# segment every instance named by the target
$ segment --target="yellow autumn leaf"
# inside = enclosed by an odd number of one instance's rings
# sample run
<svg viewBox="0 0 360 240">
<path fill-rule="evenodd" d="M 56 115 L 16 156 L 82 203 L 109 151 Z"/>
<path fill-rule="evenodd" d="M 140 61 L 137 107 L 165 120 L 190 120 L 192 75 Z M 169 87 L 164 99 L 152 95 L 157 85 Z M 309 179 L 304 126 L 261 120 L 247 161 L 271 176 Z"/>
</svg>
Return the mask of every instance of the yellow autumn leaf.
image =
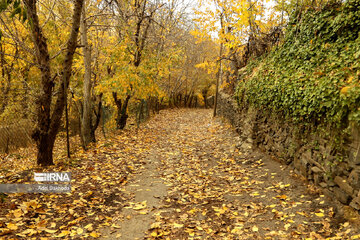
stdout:
<svg viewBox="0 0 360 240">
<path fill-rule="evenodd" d="M 52 234 L 58 231 L 58 230 L 45 229 L 44 231 L 48 233 L 51 233 Z"/>
<path fill-rule="evenodd" d="M 189 214 L 193 214 L 198 210 L 194 209 L 192 209 L 188 211 Z"/>
<path fill-rule="evenodd" d="M 275 198 L 278 198 L 282 200 L 286 200 L 288 197 L 285 195 L 279 195 Z"/>
<path fill-rule="evenodd" d="M 114 223 L 110 226 L 113 228 L 119 229 L 122 228 Z"/>
<path fill-rule="evenodd" d="M 143 202 L 135 204 L 134 208 L 133 206 L 132 209 L 136 210 L 140 210 L 146 208 L 147 204 L 147 201 L 143 201 Z"/>
<path fill-rule="evenodd" d="M 18 228 L 19 227 L 15 224 L 13 223 L 8 223 L 7 226 L 8 229 L 13 230 L 17 230 Z"/>
<path fill-rule="evenodd" d="M 342 94 L 346 94 L 350 88 L 349 86 L 345 86 L 347 87 L 343 87 L 340 92 Z"/>
<path fill-rule="evenodd" d="M 22 232 L 21 231 L 21 235 L 20 234 L 16 234 L 21 236 L 22 234 L 23 235 L 27 235 L 31 236 L 37 233 L 37 231 L 33 229 L 29 229 L 31 228 L 27 229 Z"/>
<path fill-rule="evenodd" d="M 231 233 L 235 234 L 239 234 L 243 233 L 242 226 L 237 226 L 231 230 Z"/>
<path fill-rule="evenodd" d="M 18 218 L 22 216 L 22 210 L 20 209 L 18 209 L 14 211 L 13 214 L 15 217 L 16 218 Z"/>
<path fill-rule="evenodd" d="M 94 224 L 89 224 L 84 227 L 84 228 L 90 231 L 94 230 L 93 229 L 92 225 Z"/>
<path fill-rule="evenodd" d="M 288 223 L 289 224 L 285 224 L 284 227 L 287 232 L 288 228 L 292 225 Z"/>
<path fill-rule="evenodd" d="M 156 223 L 152 223 L 150 227 L 150 229 L 160 228 L 161 226 L 161 222 L 154 222 Z"/>
<path fill-rule="evenodd" d="M 196 229 L 200 231 L 204 230 L 203 229 L 202 227 L 198 226 L 196 226 Z"/>
<path fill-rule="evenodd" d="M 300 215 L 305 216 L 305 213 L 303 212 L 297 212 L 299 211 L 295 212 Z"/>
<path fill-rule="evenodd" d="M 145 206 L 138 205 L 132 208 L 135 210 L 140 210 L 146 208 L 146 206 Z"/>
<path fill-rule="evenodd" d="M 360 234 L 356 235 L 351 236 L 351 239 L 359 239 L 360 238 Z"/>
<path fill-rule="evenodd" d="M 347 83 L 351 83 L 353 81 L 354 77 L 354 75 L 353 77 L 352 75 L 348 77 L 347 82 Z"/>
<path fill-rule="evenodd" d="M 94 231 L 89 234 L 91 237 L 97 238 L 100 237 L 100 234 Z"/>
<path fill-rule="evenodd" d="M 257 232 L 258 231 L 258 227 L 257 226 L 253 226 L 252 229 L 253 232 Z"/>
<path fill-rule="evenodd" d="M 68 235 L 70 232 L 66 230 L 63 230 L 60 234 L 55 237 L 59 238 L 64 237 Z"/>
<path fill-rule="evenodd" d="M 185 225 L 181 224 L 175 223 L 172 225 L 176 228 L 181 228 Z"/>
<path fill-rule="evenodd" d="M 324 217 L 324 213 L 320 212 L 321 213 L 315 213 L 316 216 L 320 217 Z"/>
<path fill-rule="evenodd" d="M 79 235 L 83 234 L 84 230 L 82 228 L 78 228 L 77 231 L 78 236 Z"/>
</svg>

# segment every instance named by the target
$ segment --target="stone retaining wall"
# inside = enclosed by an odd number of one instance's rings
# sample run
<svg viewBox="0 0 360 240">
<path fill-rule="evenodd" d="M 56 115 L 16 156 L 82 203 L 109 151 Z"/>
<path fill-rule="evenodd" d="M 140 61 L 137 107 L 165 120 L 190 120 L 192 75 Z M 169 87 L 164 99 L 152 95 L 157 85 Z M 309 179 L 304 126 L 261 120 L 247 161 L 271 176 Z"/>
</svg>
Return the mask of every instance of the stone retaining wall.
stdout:
<svg viewBox="0 0 360 240">
<path fill-rule="evenodd" d="M 329 128 L 321 131 L 311 132 L 300 129 L 298 125 L 291 124 L 268 112 L 261 111 L 245 106 L 239 106 L 232 97 L 224 93 L 219 93 L 218 115 L 227 118 L 236 129 L 244 141 L 250 143 L 271 156 L 286 164 L 293 166 L 296 172 L 302 175 L 315 184 L 321 187 L 326 195 L 336 199 L 343 204 L 348 205 L 360 211 L 360 134 L 358 127 L 349 127 L 349 132 L 348 136 L 343 138 L 345 141 L 340 150 L 334 138 L 341 132 Z"/>
</svg>

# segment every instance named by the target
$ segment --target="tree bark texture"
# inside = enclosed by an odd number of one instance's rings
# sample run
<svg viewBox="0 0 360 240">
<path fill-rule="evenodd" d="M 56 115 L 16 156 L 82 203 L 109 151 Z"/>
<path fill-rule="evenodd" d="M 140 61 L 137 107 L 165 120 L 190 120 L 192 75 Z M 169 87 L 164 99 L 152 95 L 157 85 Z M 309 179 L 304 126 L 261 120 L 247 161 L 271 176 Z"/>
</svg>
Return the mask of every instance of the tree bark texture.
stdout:
<svg viewBox="0 0 360 240">
<path fill-rule="evenodd" d="M 80 26 L 81 30 L 81 42 L 83 47 L 84 63 L 84 68 L 85 72 L 84 75 L 83 98 L 83 108 L 81 125 L 82 129 L 81 131 L 84 145 L 86 146 L 95 139 L 91 135 L 91 120 L 92 114 L 91 110 L 92 106 L 91 95 L 92 84 L 91 79 L 91 51 L 90 47 L 88 43 L 87 30 L 87 24 L 85 16 L 86 9 L 84 4 L 82 11 L 82 17 Z"/>
<path fill-rule="evenodd" d="M 62 71 L 60 77 L 60 83 L 58 84 L 57 99 L 51 112 L 52 105 L 53 89 L 55 85 L 55 77 L 51 76 L 50 58 L 46 39 L 41 29 L 37 12 L 37 0 L 24 0 L 24 2 L 29 20 L 31 31 L 32 40 L 34 44 L 36 59 L 41 72 L 41 89 L 36 101 L 37 108 L 36 115 L 36 126 L 32 135 L 33 139 L 36 141 L 38 153 L 37 154 L 37 164 L 45 166 L 52 165 L 53 163 L 53 149 L 56 137 L 59 130 L 67 96 L 67 92 L 72 69 L 73 58 L 77 45 L 77 38 L 79 30 L 81 11 L 83 4 L 83 0 L 74 0 L 73 21 L 72 26 L 66 49 L 65 59 L 62 65 Z"/>
</svg>

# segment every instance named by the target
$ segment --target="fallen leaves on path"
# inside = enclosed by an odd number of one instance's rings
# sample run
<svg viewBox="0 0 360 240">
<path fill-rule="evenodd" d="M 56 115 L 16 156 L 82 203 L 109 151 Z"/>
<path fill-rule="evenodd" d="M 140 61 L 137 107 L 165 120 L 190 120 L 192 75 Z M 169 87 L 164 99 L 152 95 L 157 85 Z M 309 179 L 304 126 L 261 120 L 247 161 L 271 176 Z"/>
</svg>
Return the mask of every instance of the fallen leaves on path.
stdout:
<svg viewBox="0 0 360 240">
<path fill-rule="evenodd" d="M 0 238 L 17 239 L 39 239 L 80 239 L 97 238 L 101 236 L 99 228 L 108 226 L 114 229 L 120 227 L 114 224 L 124 217 L 120 214 L 123 207 L 130 206 L 139 211 L 144 211 L 147 203 L 131 203 L 132 193 L 124 192 L 124 186 L 143 165 L 143 161 L 147 156 L 147 144 L 155 141 L 156 136 L 151 132 L 145 130 L 139 131 L 134 130 L 124 131 L 105 140 L 101 139 L 97 144 L 91 147 L 88 151 L 78 150 L 71 160 L 58 163 L 54 166 L 46 169 L 39 168 L 16 174 L 10 172 L 0 179 L 0 183 L 35 183 L 33 179 L 33 172 L 72 172 L 71 188 L 73 192 L 65 194 L 8 194 L 0 204 Z"/>
<path fill-rule="evenodd" d="M 301 179 L 291 175 L 290 170 L 278 163 L 268 159 L 262 154 L 255 151 L 248 145 L 241 142 L 229 125 L 224 124 L 219 120 L 212 119 L 210 111 L 202 110 L 182 110 L 174 112 L 167 112 L 160 116 L 155 117 L 150 124 L 160 135 L 156 145 L 162 164 L 160 171 L 165 182 L 170 188 L 167 197 L 163 202 L 163 206 L 154 216 L 156 223 L 149 231 L 149 238 L 154 239 L 328 239 L 345 239 L 356 233 L 355 229 L 344 219 L 336 219 L 334 206 L 319 192 L 309 190 Z"/>
<path fill-rule="evenodd" d="M 68 194 L 10 194 L 0 202 L 0 238 L 17 239 L 87 239 L 105 237 L 101 235 L 101 229 L 108 227 L 115 232 L 119 229 L 127 229 L 122 223 L 124 219 L 132 219 L 136 214 L 153 219 L 144 238 L 153 239 L 356 239 L 360 236 L 356 226 L 336 213 L 336 207 L 313 186 L 308 187 L 303 180 L 293 174 L 289 168 L 269 159 L 264 155 L 253 150 L 251 146 L 238 137 L 232 128 L 218 119 L 212 119 L 210 110 L 181 110 L 163 110 L 139 130 L 123 131 L 106 140 L 101 140 L 86 152 L 80 150 L 71 161 L 63 162 L 46 171 L 55 171 L 72 172 L 72 192 Z M 153 198 L 162 198 L 162 206 L 149 208 L 147 201 L 134 201 L 134 192 L 143 188 L 133 183 L 141 172 L 148 171 L 144 166 L 149 163 L 150 151 L 158 161 L 158 172 L 162 177 L 154 177 L 154 181 L 163 181 L 168 187 L 168 195 Z M 1 183 L 19 183 L 31 180 L 32 172 L 28 171 L 27 178 L 6 176 L 1 179 Z M 133 184 L 133 192 L 126 191 L 125 185 Z M 133 215 L 123 215 L 126 209 L 133 211 Z M 115 238 L 123 238 L 119 232 Z"/>
</svg>

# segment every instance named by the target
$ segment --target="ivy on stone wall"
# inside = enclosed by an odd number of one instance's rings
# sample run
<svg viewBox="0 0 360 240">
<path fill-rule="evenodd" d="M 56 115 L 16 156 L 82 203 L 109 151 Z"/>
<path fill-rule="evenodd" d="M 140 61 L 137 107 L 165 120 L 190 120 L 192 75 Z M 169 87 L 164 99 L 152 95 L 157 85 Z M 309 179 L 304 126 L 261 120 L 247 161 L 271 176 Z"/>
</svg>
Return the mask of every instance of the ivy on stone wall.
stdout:
<svg viewBox="0 0 360 240">
<path fill-rule="evenodd" d="M 302 13 L 295 13 L 289 22 L 283 44 L 273 49 L 268 55 L 250 62 L 245 70 L 238 85 L 236 97 L 259 108 L 265 108 L 283 116 L 295 122 L 318 124 L 326 123 L 335 124 L 339 127 L 347 126 L 349 120 L 360 122 L 360 0 L 350 0 L 343 3 L 330 3 L 320 10 L 316 9 L 308 9 Z"/>
</svg>

